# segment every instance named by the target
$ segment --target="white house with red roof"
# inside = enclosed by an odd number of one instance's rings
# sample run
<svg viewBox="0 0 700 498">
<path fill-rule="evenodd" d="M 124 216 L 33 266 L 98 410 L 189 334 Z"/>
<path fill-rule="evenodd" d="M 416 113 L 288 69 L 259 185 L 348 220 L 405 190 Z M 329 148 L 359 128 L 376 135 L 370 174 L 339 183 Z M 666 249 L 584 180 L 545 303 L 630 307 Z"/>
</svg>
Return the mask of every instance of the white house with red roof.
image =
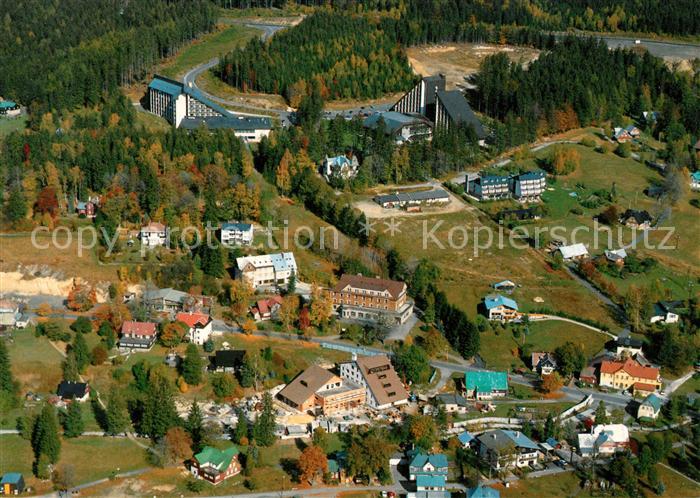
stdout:
<svg viewBox="0 0 700 498">
<path fill-rule="evenodd" d="M 187 335 L 190 342 L 199 345 L 203 345 L 208 340 L 212 333 L 212 320 L 209 314 L 195 312 L 181 312 L 176 314 L 176 320 L 181 322 L 187 325 L 189 329 Z"/>
<path fill-rule="evenodd" d="M 157 327 L 155 323 L 149 322 L 126 321 L 122 324 L 121 331 L 121 336 L 119 340 L 119 347 L 125 349 L 140 349 L 149 350 L 153 345 L 157 337 Z"/>
<path fill-rule="evenodd" d="M 270 298 L 257 301 L 255 305 L 251 307 L 250 311 L 256 321 L 262 321 L 271 320 L 278 311 L 283 301 L 282 296 L 276 295 Z"/>
</svg>

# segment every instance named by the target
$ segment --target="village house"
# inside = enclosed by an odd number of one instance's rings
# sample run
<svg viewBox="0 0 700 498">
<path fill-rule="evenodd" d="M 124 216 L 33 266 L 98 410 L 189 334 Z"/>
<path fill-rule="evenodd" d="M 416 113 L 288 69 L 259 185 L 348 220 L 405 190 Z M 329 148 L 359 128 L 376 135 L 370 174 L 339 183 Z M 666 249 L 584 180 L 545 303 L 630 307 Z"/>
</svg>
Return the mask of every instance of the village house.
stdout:
<svg viewBox="0 0 700 498">
<path fill-rule="evenodd" d="M 89 385 L 84 382 L 77 382 L 64 380 L 59 383 L 57 390 L 57 395 L 62 401 L 67 402 L 77 401 L 82 403 L 89 399 L 90 389 Z"/>
<path fill-rule="evenodd" d="M 626 250 L 623 248 L 615 250 L 605 250 L 604 253 L 606 260 L 618 266 L 624 266 L 624 261 L 627 256 Z"/>
<path fill-rule="evenodd" d="M 202 345 L 210 338 L 212 331 L 212 320 L 209 314 L 194 312 L 181 312 L 176 315 L 175 320 L 184 323 L 188 328 L 187 337 L 190 342 L 198 345 Z"/>
<path fill-rule="evenodd" d="M 236 259 L 236 276 L 247 282 L 255 289 L 259 289 L 265 287 L 271 287 L 286 286 L 292 276 L 296 276 L 298 271 L 293 252 L 284 252 L 272 254 L 240 257 Z"/>
<path fill-rule="evenodd" d="M 641 132 L 636 126 L 630 125 L 624 128 L 620 127 L 615 127 L 613 131 L 613 139 L 619 143 L 623 143 L 632 141 L 640 136 Z"/>
<path fill-rule="evenodd" d="M 503 469 L 519 468 L 531 466 L 535 465 L 541 456 L 539 446 L 522 433 L 518 431 L 497 429 L 485 432 L 477 438 L 479 445 L 479 456 L 488 463 L 494 471 L 499 471 Z"/>
<path fill-rule="evenodd" d="M 368 406 L 377 410 L 382 410 L 408 403 L 408 393 L 393 367 L 388 356 L 383 354 L 374 356 L 353 356 L 352 361 L 340 363 L 340 378 L 362 386 L 366 389 L 366 402 Z"/>
<path fill-rule="evenodd" d="M 500 498 L 500 492 L 496 489 L 486 486 L 480 484 L 475 488 L 468 488 L 466 494 L 467 498 Z"/>
<path fill-rule="evenodd" d="M 506 396 L 508 392 L 508 376 L 506 371 L 467 371 L 465 374 L 465 395 L 467 399 L 486 400 Z"/>
<path fill-rule="evenodd" d="M 210 369 L 217 372 L 234 373 L 238 371 L 241 367 L 246 354 L 246 350 L 217 350 L 214 355 L 210 357 Z"/>
<path fill-rule="evenodd" d="M 445 454 L 433 454 L 417 453 L 411 460 L 409 464 L 409 478 L 415 485 L 415 492 L 408 491 L 407 498 L 449 498 L 450 494 L 446 489 L 446 483 L 448 472 L 448 462 Z"/>
<path fill-rule="evenodd" d="M 360 275 L 343 274 L 337 284 L 329 291 L 333 304 L 334 311 L 343 319 L 371 322 L 384 321 L 391 324 L 401 324 L 407 321 L 413 311 L 413 302 L 407 295 L 407 287 L 404 282 L 386 279 L 367 277 Z"/>
<path fill-rule="evenodd" d="M 121 336 L 119 340 L 119 348 L 128 349 L 141 349 L 150 350 L 154 343 L 157 337 L 157 324 L 149 322 L 126 321 L 122 323 L 121 332 Z"/>
<path fill-rule="evenodd" d="M 697 191 L 700 190 L 700 170 L 696 171 L 694 171 L 690 176 L 690 184 L 691 190 Z M 698 143 L 700 144 L 700 140 Z"/>
<path fill-rule="evenodd" d="M 465 413 L 468 411 L 469 405 L 466 399 L 461 395 L 454 393 L 443 393 L 436 395 L 434 399 L 437 406 L 443 408 L 446 413 Z"/>
<path fill-rule="evenodd" d="M 500 221 L 513 221 L 538 220 L 542 218 L 541 211 L 536 207 L 527 207 L 529 208 L 511 209 L 503 209 L 497 213 L 497 219 Z"/>
<path fill-rule="evenodd" d="M 77 216 L 82 216 L 88 218 L 94 218 L 96 214 L 96 203 L 91 200 L 86 201 L 77 201 L 75 209 Z"/>
<path fill-rule="evenodd" d="M 13 495 L 18 495 L 24 492 L 26 485 L 22 474 L 15 472 L 6 472 L 0 481 L 0 494 L 8 496 Z"/>
<path fill-rule="evenodd" d="M 277 314 L 283 302 L 282 296 L 276 295 L 269 298 L 256 301 L 255 305 L 251 306 L 250 311 L 256 321 L 265 321 L 272 320 Z"/>
<path fill-rule="evenodd" d="M 546 176 L 544 172 L 545 171 L 537 170 L 520 174 L 513 178 L 513 197 L 520 202 L 526 202 L 539 201 L 541 194 L 546 190 Z"/>
<path fill-rule="evenodd" d="M 17 323 L 21 318 L 21 314 L 19 305 L 17 302 L 7 299 L 0 299 L 0 330 L 2 330 L 16 327 Z"/>
<path fill-rule="evenodd" d="M 403 208 L 409 211 L 419 210 L 423 206 L 427 206 L 448 204 L 450 200 L 449 194 L 444 189 L 435 189 L 427 191 L 423 190 L 410 192 L 398 192 L 390 194 L 379 195 L 374 198 L 375 202 L 384 208 Z"/>
<path fill-rule="evenodd" d="M 467 431 L 462 431 L 457 437 L 458 441 L 464 449 L 471 448 L 476 444 L 477 440 L 472 434 Z"/>
<path fill-rule="evenodd" d="M 223 223 L 220 230 L 220 238 L 222 245 L 229 247 L 249 245 L 252 244 L 254 232 L 253 225 L 249 223 L 231 222 Z"/>
<path fill-rule="evenodd" d="M 650 321 L 651 324 L 655 323 L 670 324 L 678 322 L 684 305 L 682 301 L 659 301 L 653 305 Z"/>
<path fill-rule="evenodd" d="M 642 353 L 643 341 L 639 339 L 634 338 L 630 336 L 626 336 L 624 337 L 618 337 L 616 341 L 616 355 L 618 358 L 629 357 L 634 357 L 637 355 Z"/>
<path fill-rule="evenodd" d="M 510 197 L 510 186 L 511 182 L 510 177 L 482 173 L 472 177 L 468 176 L 464 187 L 466 192 L 471 195 L 482 201 L 504 199 Z"/>
<path fill-rule="evenodd" d="M 652 393 L 647 396 L 639 405 L 637 411 L 637 418 L 640 419 L 656 420 L 660 412 L 663 403 L 661 398 L 657 394 Z"/>
<path fill-rule="evenodd" d="M 168 241 L 168 229 L 164 224 L 157 222 L 152 222 L 147 225 L 143 226 L 140 231 L 139 237 L 143 246 L 148 247 L 165 246 Z"/>
<path fill-rule="evenodd" d="M 510 294 L 516 289 L 516 285 L 513 281 L 507 280 L 495 283 L 491 286 L 497 291 L 504 292 Z"/>
<path fill-rule="evenodd" d="M 188 309 L 189 305 L 194 304 L 195 299 L 185 292 L 170 288 L 158 289 L 144 291 L 142 300 L 145 307 L 153 311 L 160 312 L 174 312 Z"/>
<path fill-rule="evenodd" d="M 190 468 L 192 475 L 196 478 L 206 480 L 213 484 L 218 484 L 227 479 L 240 473 L 242 468 L 238 458 L 239 452 L 237 446 L 231 446 L 223 450 L 208 446 L 205 446 L 202 451 L 194 455 L 191 464 Z"/>
<path fill-rule="evenodd" d="M 625 451 L 629 446 L 630 441 L 628 428 L 623 424 L 606 424 L 604 425 L 597 425 L 592 428 L 591 433 L 584 433 L 578 434 L 578 441 L 579 451 L 582 457 L 603 456 L 608 456 L 620 451 Z"/>
<path fill-rule="evenodd" d="M 345 180 L 355 177 L 359 168 L 359 163 L 357 158 L 350 150 L 344 154 L 334 157 L 326 157 L 323 162 L 322 171 L 323 175 L 327 178 L 334 176 L 337 176 Z"/>
<path fill-rule="evenodd" d="M 661 380 L 658 368 L 648 367 L 642 366 L 639 362 L 632 358 L 628 358 L 623 361 L 602 361 L 600 368 L 600 374 L 599 385 L 603 387 L 609 387 L 622 390 L 636 389 L 645 390 L 650 386 L 655 390 L 661 388 Z"/>
<path fill-rule="evenodd" d="M 561 246 L 557 249 L 561 255 L 564 261 L 576 261 L 586 259 L 590 256 L 585 245 L 581 243 L 576 243 L 578 244 L 566 245 Z"/>
<path fill-rule="evenodd" d="M 643 111 L 642 113 L 642 117 L 645 123 L 649 125 L 653 124 L 657 122 L 660 116 L 660 113 L 656 111 Z"/>
<path fill-rule="evenodd" d="M 637 210 L 627 209 L 619 219 L 620 223 L 630 228 L 640 230 L 645 230 L 650 228 L 653 220 L 650 214 L 644 210 Z"/>
<path fill-rule="evenodd" d="M 596 367 L 590 365 L 583 368 L 579 373 L 579 380 L 584 384 L 593 385 L 597 385 L 597 376 Z"/>
<path fill-rule="evenodd" d="M 278 393 L 277 398 L 290 407 L 301 412 L 319 412 L 326 416 L 330 416 L 362 406 L 366 400 L 366 392 L 363 386 L 338 376 L 327 370 L 316 365 L 312 365 L 290 382 Z"/>
<path fill-rule="evenodd" d="M 393 111 L 377 112 L 369 116 L 363 123 L 364 128 L 376 129 L 383 124 L 383 130 L 385 134 L 392 137 L 397 144 L 401 144 L 421 140 L 429 140 L 432 136 L 432 128 L 430 122 L 423 116 L 416 114 L 404 114 Z"/>
<path fill-rule="evenodd" d="M 501 295 L 497 295 L 493 296 L 487 296 L 484 300 L 484 306 L 486 310 L 488 319 L 493 321 L 508 322 L 518 319 L 521 315 L 518 311 L 518 305 L 516 301 Z"/>
<path fill-rule="evenodd" d="M 21 113 L 21 108 L 16 102 L 8 100 L 0 100 L 0 116 L 13 117 L 19 116 Z"/>
<path fill-rule="evenodd" d="M 531 355 L 531 361 L 532 369 L 541 375 L 549 375 L 553 373 L 557 368 L 557 364 L 556 359 L 552 353 L 546 352 L 533 352 Z"/>
</svg>

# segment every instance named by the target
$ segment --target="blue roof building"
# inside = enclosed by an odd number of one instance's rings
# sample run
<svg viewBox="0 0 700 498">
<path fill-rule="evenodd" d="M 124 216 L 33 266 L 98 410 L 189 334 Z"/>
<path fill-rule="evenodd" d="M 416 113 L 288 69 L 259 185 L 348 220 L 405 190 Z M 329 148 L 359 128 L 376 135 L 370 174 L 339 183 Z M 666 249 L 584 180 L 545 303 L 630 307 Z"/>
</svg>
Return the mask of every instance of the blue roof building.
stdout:
<svg viewBox="0 0 700 498">
<path fill-rule="evenodd" d="M 471 488 L 467 489 L 467 498 L 500 498 L 500 492 L 493 488 L 481 485 L 475 488 Z"/>
<path fill-rule="evenodd" d="M 470 446 L 472 442 L 476 441 L 475 440 L 474 436 L 469 433 L 468 431 L 464 431 L 457 436 L 457 438 L 464 448 L 465 447 Z"/>
<path fill-rule="evenodd" d="M 417 453 L 412 459 L 409 465 L 409 478 L 415 483 L 416 491 L 407 493 L 409 498 L 449 498 L 450 494 L 446 489 L 446 482 L 448 471 L 448 462 L 445 454 L 433 454 Z"/>
<path fill-rule="evenodd" d="M 485 305 L 487 310 L 491 310 L 495 308 L 502 307 L 506 307 L 514 310 L 518 310 L 518 306 L 516 301 L 507 297 L 500 295 L 490 296 L 485 299 Z"/>
<path fill-rule="evenodd" d="M 24 492 L 25 488 L 25 482 L 22 474 L 15 472 L 8 472 L 3 475 L 2 480 L 0 480 L 0 494 L 7 495 L 11 495 L 18 494 Z"/>
<path fill-rule="evenodd" d="M 494 397 L 504 397 L 508 392 L 508 379 L 507 372 L 485 371 L 467 371 L 465 374 L 465 389 L 467 397 L 480 400 L 483 399 L 490 399 Z"/>
<path fill-rule="evenodd" d="M 641 419 L 644 418 L 653 420 L 657 418 L 659 414 L 663 404 L 663 400 L 657 395 L 652 393 L 643 400 L 638 407 L 637 418 Z"/>
<path fill-rule="evenodd" d="M 512 299 L 499 294 L 495 295 L 486 296 L 484 300 L 484 307 L 486 311 L 486 315 L 489 320 L 507 322 L 519 319 L 521 315 L 518 311 L 518 305 L 516 301 Z"/>
</svg>

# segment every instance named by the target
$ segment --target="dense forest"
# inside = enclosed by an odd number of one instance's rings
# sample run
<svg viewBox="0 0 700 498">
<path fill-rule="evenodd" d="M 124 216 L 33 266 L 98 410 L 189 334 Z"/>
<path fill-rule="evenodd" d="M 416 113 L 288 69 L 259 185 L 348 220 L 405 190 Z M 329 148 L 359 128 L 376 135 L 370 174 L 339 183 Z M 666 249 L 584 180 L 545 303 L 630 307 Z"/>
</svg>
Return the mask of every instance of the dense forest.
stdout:
<svg viewBox="0 0 700 498">
<path fill-rule="evenodd" d="M 320 11 L 308 17 L 294 28 L 280 32 L 267 43 L 257 39 L 252 40 L 244 47 L 227 54 L 219 63 L 217 74 L 227 83 L 242 89 L 282 94 L 296 107 L 299 98 L 306 93 L 311 80 L 315 79 L 320 83 L 321 93 L 324 98 L 376 98 L 388 93 L 407 89 L 413 82 L 413 76 L 405 54 L 398 45 L 395 37 L 383 31 L 377 23 L 368 18 L 324 11 Z"/>
<path fill-rule="evenodd" d="M 82 105 L 96 105 L 102 94 L 143 77 L 160 58 L 171 54 L 186 42 L 212 27 L 215 20 L 214 8 L 208 0 L 163 0 L 123 2 L 112 0 L 58 0 L 51 2 L 32 0 L 19 2 L 12 0 L 0 0 L 0 8 L 3 18 L 0 28 L 0 95 L 13 99 L 38 111 L 72 108 Z"/>
<path fill-rule="evenodd" d="M 520 64 L 511 64 L 505 54 L 490 56 L 483 62 L 479 73 L 472 78 L 477 90 L 473 92 L 472 102 L 478 110 L 505 122 L 518 121 L 529 134 L 559 131 L 609 120 L 620 123 L 624 115 L 639 115 L 646 110 L 657 110 L 662 113 L 656 132 L 664 132 L 669 140 L 689 134 L 696 136 L 700 133 L 700 74 L 674 73 L 661 60 L 646 53 L 640 55 L 632 51 L 622 50 L 610 51 L 602 41 L 569 37 L 559 43 L 524 70 Z"/>
<path fill-rule="evenodd" d="M 395 13 L 401 13 L 402 21 L 409 26 L 409 39 L 429 41 L 458 40 L 469 24 L 480 22 L 496 25 L 518 25 L 547 30 L 562 30 L 575 29 L 604 32 L 624 31 L 692 35 L 700 35 L 700 10 L 695 0 L 674 0 L 672 8 L 661 0 L 482 0 L 295 0 L 297 5 L 318 7 L 330 4 L 336 9 L 357 12 L 380 10 Z M 281 8 L 288 4 L 288 0 L 217 0 L 218 5 L 228 8 Z"/>
</svg>

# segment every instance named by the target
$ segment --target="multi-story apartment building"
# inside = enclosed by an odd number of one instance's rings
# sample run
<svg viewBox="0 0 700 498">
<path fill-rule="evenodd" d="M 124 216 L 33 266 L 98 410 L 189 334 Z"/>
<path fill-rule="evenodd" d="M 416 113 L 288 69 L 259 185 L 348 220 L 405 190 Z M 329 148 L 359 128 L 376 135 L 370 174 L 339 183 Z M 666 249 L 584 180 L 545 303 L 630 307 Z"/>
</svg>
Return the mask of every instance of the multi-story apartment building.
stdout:
<svg viewBox="0 0 700 498">
<path fill-rule="evenodd" d="M 255 288 L 283 286 L 288 284 L 289 278 L 293 275 L 297 275 L 297 267 L 293 252 L 278 253 L 265 255 L 238 257 L 236 260 L 236 276 L 243 279 Z"/>
<path fill-rule="evenodd" d="M 334 309 L 342 318 L 361 321 L 377 321 L 384 320 L 390 323 L 402 324 L 410 317 L 413 309 L 413 301 L 407 297 L 407 287 L 404 282 L 356 275 L 344 274 L 336 285 L 328 291 L 331 295 Z"/>
<path fill-rule="evenodd" d="M 253 236 L 254 232 L 252 224 L 236 222 L 222 223 L 220 234 L 221 243 L 226 246 L 230 247 L 238 245 L 250 245 L 253 240 Z"/>
<path fill-rule="evenodd" d="M 317 365 L 312 365 L 283 388 L 277 395 L 278 399 L 290 407 L 302 412 L 317 411 L 327 416 L 332 415 L 364 405 L 366 398 L 365 388 L 349 380 L 344 379 Z"/>
<path fill-rule="evenodd" d="M 352 361 L 340 364 L 340 377 L 362 386 L 366 389 L 366 404 L 374 409 L 381 410 L 408 403 L 408 394 L 403 384 L 394 369 L 388 356 L 384 355 L 353 357 Z"/>
<path fill-rule="evenodd" d="M 481 174 L 467 182 L 465 189 L 468 193 L 480 200 L 490 200 L 505 199 L 511 196 L 510 186 L 511 182 L 509 177 L 504 176 Z"/>
<path fill-rule="evenodd" d="M 540 199 L 541 194 L 546 190 L 546 176 L 544 172 L 540 170 L 536 170 L 520 174 L 514 177 L 513 182 L 513 197 L 517 200 L 524 202 L 536 201 Z"/>
<path fill-rule="evenodd" d="M 467 126 L 471 126 L 478 141 L 479 145 L 484 146 L 485 142 L 486 134 L 481 123 L 472 110 L 463 93 L 458 90 L 439 90 L 436 95 L 435 131 L 445 130 L 458 125 Z"/>
</svg>

